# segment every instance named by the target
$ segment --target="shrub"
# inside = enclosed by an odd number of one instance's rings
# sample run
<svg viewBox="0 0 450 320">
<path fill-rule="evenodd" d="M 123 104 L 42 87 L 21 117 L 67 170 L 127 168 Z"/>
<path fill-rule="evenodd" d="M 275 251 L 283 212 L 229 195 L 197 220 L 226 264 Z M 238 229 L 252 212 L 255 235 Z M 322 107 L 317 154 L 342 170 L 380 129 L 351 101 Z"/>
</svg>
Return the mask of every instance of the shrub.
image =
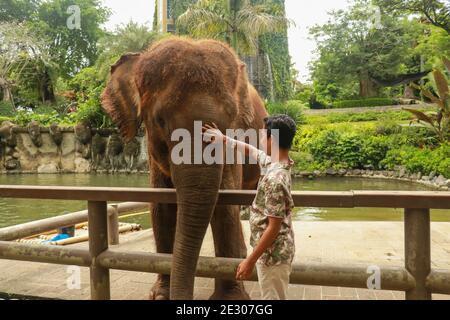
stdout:
<svg viewBox="0 0 450 320">
<path fill-rule="evenodd" d="M 20 126 L 27 126 L 30 122 L 34 121 L 34 120 L 39 122 L 40 124 L 45 126 L 54 123 L 58 123 L 62 120 L 61 119 L 56 111 L 51 112 L 53 113 L 45 114 L 37 114 L 31 111 L 23 110 L 19 110 L 16 115 L 12 120 L 14 123 Z"/>
<path fill-rule="evenodd" d="M 15 115 L 15 111 L 12 105 L 8 102 L 0 101 L 0 116 L 7 117 L 11 117 Z"/>
<path fill-rule="evenodd" d="M 349 108 L 366 107 L 387 106 L 394 105 L 398 104 L 396 100 L 395 99 L 383 98 L 368 98 L 370 99 L 350 100 L 337 101 L 332 104 L 333 108 Z"/>
<path fill-rule="evenodd" d="M 300 101 L 296 100 L 291 100 L 284 103 L 276 102 L 268 103 L 267 107 L 269 114 L 273 115 L 280 114 L 285 114 L 291 117 L 298 124 L 302 124 L 306 122 L 303 112 L 304 109 L 307 109 L 306 105 Z"/>
<path fill-rule="evenodd" d="M 441 146 L 435 149 L 428 148 L 420 149 L 410 146 L 404 146 L 400 148 L 392 148 L 387 154 L 385 159 L 381 161 L 381 164 L 388 169 L 392 169 L 396 166 L 401 165 L 406 167 L 411 172 L 417 173 L 420 172 L 423 174 L 428 175 L 432 172 L 442 175 L 450 179 L 450 144 L 442 144 Z"/>
</svg>

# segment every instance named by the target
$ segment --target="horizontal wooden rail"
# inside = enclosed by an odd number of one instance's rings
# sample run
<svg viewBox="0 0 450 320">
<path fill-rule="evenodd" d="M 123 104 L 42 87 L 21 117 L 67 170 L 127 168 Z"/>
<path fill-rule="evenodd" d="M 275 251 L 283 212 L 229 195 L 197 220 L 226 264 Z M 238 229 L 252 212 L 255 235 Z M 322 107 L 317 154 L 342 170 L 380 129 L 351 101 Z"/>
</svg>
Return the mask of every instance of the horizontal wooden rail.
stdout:
<svg viewBox="0 0 450 320">
<path fill-rule="evenodd" d="M 81 211 L 70 213 L 63 215 L 33 221 L 22 224 L 1 228 L 0 229 L 0 241 L 10 241 L 32 236 L 63 227 L 72 226 L 78 224 L 88 222 L 88 210 Z M 130 211 L 139 210 L 144 208 L 148 208 L 148 204 L 139 202 L 138 203 L 128 202 L 117 204 L 118 216 L 124 215 Z M 112 214 L 116 209 L 111 204 L 108 208 L 108 214 Z"/>
<path fill-rule="evenodd" d="M 402 191 L 348 191 L 344 192 L 292 192 L 295 205 L 299 207 L 317 207 L 340 208 L 369 207 L 392 208 L 418 208 L 441 209 L 450 209 L 450 192 L 431 191 L 406 192 Z M 67 187 L 39 186 L 13 186 L 1 185 L 0 190 L 0 198 L 46 199 L 63 200 L 108 201 L 124 201 L 158 203 L 177 203 L 176 191 L 172 189 L 130 188 Z M 239 190 L 222 190 L 219 195 L 218 205 L 251 205 L 257 192 Z"/>
<path fill-rule="evenodd" d="M 298 284 L 324 286 L 342 286 L 358 288 L 367 288 L 367 271 L 368 265 L 356 264 L 339 265 L 315 264 L 293 264 L 290 284 Z M 65 247 L 56 247 L 18 243 L 0 242 L 0 258 L 5 259 L 66 265 L 76 265 L 82 267 L 89 267 L 92 263 L 88 249 L 76 249 Z M 170 274 L 172 255 L 137 252 L 128 252 L 108 249 L 100 254 L 96 259 L 96 263 L 103 268 L 110 269 L 140 272 Z M 195 276 L 209 278 L 234 279 L 237 267 L 242 259 L 200 257 Z M 381 284 L 383 290 L 408 290 L 415 287 L 415 280 L 404 267 L 380 266 Z M 446 277 L 450 280 L 450 273 L 439 271 L 440 277 Z M 255 271 L 250 280 L 257 281 L 257 276 Z M 446 293 L 450 293 L 450 288 L 439 288 Z"/>
<path fill-rule="evenodd" d="M 91 298 L 96 299 L 110 299 L 109 274 L 110 269 L 170 274 L 172 255 L 116 251 L 108 248 L 108 216 L 107 201 L 132 201 L 140 203 L 177 203 L 176 191 L 172 189 L 118 188 L 52 187 L 26 186 L 0 186 L 0 197 L 7 198 L 75 200 L 88 201 L 89 236 L 89 250 L 75 249 L 7 242 L 0 242 L 0 259 L 7 259 L 89 267 L 91 272 Z M 381 288 L 387 290 L 405 290 L 407 300 L 429 300 L 432 293 L 450 294 L 450 272 L 446 270 L 432 270 L 431 263 L 430 209 L 450 209 L 450 192 L 355 191 L 346 192 L 292 192 L 296 207 L 322 207 L 343 208 L 366 207 L 395 208 L 404 208 L 405 267 L 380 267 Z M 358 265 L 294 264 L 290 283 L 300 284 L 367 288 L 368 266 Z M 235 259 L 200 257 L 196 275 L 202 277 L 228 279 L 234 278 L 236 269 L 241 260 Z M 255 191 L 224 190 L 219 193 L 218 205 L 250 205 L 255 197 Z M 254 273 L 252 280 L 257 280 Z"/>
</svg>

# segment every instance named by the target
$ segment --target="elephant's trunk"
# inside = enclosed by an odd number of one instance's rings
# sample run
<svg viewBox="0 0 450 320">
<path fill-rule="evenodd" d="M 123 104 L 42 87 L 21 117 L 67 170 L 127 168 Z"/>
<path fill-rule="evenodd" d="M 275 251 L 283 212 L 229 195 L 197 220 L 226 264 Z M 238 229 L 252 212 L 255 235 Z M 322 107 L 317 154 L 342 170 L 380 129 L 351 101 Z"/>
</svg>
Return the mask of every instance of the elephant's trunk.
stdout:
<svg viewBox="0 0 450 320">
<path fill-rule="evenodd" d="M 222 166 L 218 165 L 209 166 L 199 165 L 185 165 L 177 166 L 173 165 L 171 169 L 173 182 L 177 190 L 177 199 L 178 207 L 176 233 L 172 264 L 170 298 L 173 300 L 192 300 L 196 268 L 201 247 L 206 231 L 211 219 L 217 201 L 222 175 Z"/>
</svg>

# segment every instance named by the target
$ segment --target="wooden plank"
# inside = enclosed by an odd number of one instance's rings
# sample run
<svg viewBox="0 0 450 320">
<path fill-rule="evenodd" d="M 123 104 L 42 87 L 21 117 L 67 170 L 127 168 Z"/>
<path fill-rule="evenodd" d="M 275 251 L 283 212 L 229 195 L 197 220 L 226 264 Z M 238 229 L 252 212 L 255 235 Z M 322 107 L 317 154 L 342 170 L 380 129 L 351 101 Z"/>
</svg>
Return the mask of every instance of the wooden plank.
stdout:
<svg viewBox="0 0 450 320">
<path fill-rule="evenodd" d="M 349 191 L 345 192 L 293 192 L 292 196 L 297 207 L 339 207 L 344 208 L 363 207 L 410 208 L 450 209 L 450 192 L 428 192 L 424 191 L 412 192 L 390 191 Z M 177 203 L 176 191 L 172 189 L 128 188 L 69 187 L 29 186 L 12 186 L 2 185 L 0 189 L 0 197 L 7 198 L 42 199 L 67 200 L 106 201 L 123 201 L 165 203 Z M 248 205 L 252 203 L 256 193 L 255 191 L 232 190 L 222 190 L 219 195 L 218 204 L 235 204 Z"/>
<path fill-rule="evenodd" d="M 434 191 L 420 191 L 416 192 L 406 191 L 353 191 L 354 207 L 370 207 L 393 208 L 406 208 L 411 209 L 418 208 L 441 209 L 450 209 L 450 192 Z"/>
</svg>

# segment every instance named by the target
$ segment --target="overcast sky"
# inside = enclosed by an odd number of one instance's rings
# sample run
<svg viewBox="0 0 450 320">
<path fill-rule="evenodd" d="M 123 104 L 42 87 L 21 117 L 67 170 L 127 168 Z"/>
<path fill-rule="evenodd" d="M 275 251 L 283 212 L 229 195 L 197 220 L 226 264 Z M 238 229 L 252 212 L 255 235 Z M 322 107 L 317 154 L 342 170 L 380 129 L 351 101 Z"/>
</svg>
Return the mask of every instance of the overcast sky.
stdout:
<svg viewBox="0 0 450 320">
<path fill-rule="evenodd" d="M 286 9 L 288 17 L 295 22 L 295 26 L 292 26 L 289 31 L 289 43 L 291 55 L 296 68 L 300 73 L 300 80 L 304 81 L 309 78 L 309 71 L 308 64 L 314 56 L 314 52 L 315 46 L 314 41 L 308 40 L 308 27 L 326 22 L 328 18 L 327 14 L 330 10 L 344 8 L 348 5 L 346 0 L 313 0 L 309 1 L 301 0 L 286 0 Z M 115 26 L 122 23 L 126 23 L 131 20 L 151 26 L 154 12 L 154 0 L 103 0 L 104 4 L 108 7 L 112 9 L 113 13 L 109 21 L 106 25 L 107 29 L 114 30 Z"/>
</svg>

